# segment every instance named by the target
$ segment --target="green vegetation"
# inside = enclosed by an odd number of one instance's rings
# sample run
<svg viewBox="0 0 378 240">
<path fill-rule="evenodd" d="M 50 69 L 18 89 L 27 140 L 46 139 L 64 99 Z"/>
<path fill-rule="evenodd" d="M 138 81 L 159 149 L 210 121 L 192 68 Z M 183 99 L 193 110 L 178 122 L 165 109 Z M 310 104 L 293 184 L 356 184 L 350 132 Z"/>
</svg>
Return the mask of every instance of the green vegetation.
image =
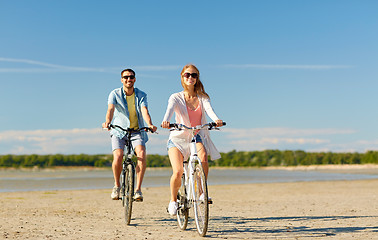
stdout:
<svg viewBox="0 0 378 240">
<path fill-rule="evenodd" d="M 16 168 L 21 167 L 32 167 L 36 166 L 41 167 L 67 166 L 87 166 L 102 167 L 107 165 L 112 159 L 112 155 L 88 155 L 84 154 L 76 155 L 64 155 L 60 154 L 52 155 L 41 155 L 33 154 L 31 155 L 4 155 L 0 156 L 0 167 L 12 167 Z"/>
<path fill-rule="evenodd" d="M 330 152 L 308 153 L 300 150 L 294 151 L 288 151 L 272 150 L 245 152 L 241 151 L 237 152 L 236 150 L 226 153 L 221 153 L 221 159 L 209 162 L 209 166 L 232 167 L 252 167 L 275 166 L 319 165 L 324 164 L 378 164 L 378 151 L 369 151 L 365 153 L 334 153 Z M 111 166 L 112 159 L 112 155 L 88 155 L 84 154 L 74 155 L 64 155 L 60 154 L 52 155 L 39 155 L 34 154 L 30 155 L 0 155 L 0 167 L 11 167 L 15 168 L 24 167 L 32 167 L 36 166 L 41 167 L 68 166 L 87 166 L 100 167 Z M 147 156 L 147 167 L 169 167 L 170 163 L 167 155 L 159 155 L 156 154 Z"/>
<path fill-rule="evenodd" d="M 252 166 L 256 167 L 269 166 L 287 166 L 310 165 L 335 164 L 378 164 L 378 151 L 369 151 L 365 153 L 343 153 L 321 152 L 317 153 L 300 151 L 302 150 L 293 151 L 285 150 L 287 151 L 273 150 L 264 150 L 266 151 L 240 152 L 233 151 L 226 153 L 221 153 L 222 158 L 211 163 L 212 166 L 228 166 L 243 167 Z"/>
</svg>

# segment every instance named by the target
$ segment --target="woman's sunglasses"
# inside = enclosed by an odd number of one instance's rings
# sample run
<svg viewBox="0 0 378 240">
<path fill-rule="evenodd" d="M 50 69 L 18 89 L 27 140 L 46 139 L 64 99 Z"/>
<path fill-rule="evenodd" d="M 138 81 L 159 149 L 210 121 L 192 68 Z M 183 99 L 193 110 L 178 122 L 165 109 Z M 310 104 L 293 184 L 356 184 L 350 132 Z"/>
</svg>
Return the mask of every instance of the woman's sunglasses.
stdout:
<svg viewBox="0 0 378 240">
<path fill-rule="evenodd" d="M 192 78 L 198 78 L 198 74 L 196 73 L 185 73 L 182 75 L 186 78 L 190 78 L 188 77 L 192 76 Z"/>
</svg>

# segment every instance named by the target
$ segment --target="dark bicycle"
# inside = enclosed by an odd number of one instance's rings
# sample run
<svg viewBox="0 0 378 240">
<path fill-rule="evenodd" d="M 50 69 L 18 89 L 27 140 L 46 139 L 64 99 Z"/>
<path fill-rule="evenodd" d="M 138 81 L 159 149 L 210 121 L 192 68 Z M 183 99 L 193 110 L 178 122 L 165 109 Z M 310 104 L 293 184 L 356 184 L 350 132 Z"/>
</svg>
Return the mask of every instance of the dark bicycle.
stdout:
<svg viewBox="0 0 378 240">
<path fill-rule="evenodd" d="M 121 190 L 120 192 L 121 196 L 118 200 L 122 200 L 122 204 L 125 210 L 125 221 L 128 226 L 130 223 L 132 211 L 132 207 L 134 199 L 135 174 L 135 164 L 132 158 L 133 154 L 136 155 L 131 143 L 132 133 L 138 133 L 142 131 L 153 132 L 149 127 L 145 127 L 138 129 L 133 129 L 129 128 L 125 129 L 117 125 L 110 124 L 108 128 L 118 128 L 126 133 L 126 146 L 127 150 L 124 153 L 123 162 L 123 166 L 121 174 Z"/>
</svg>

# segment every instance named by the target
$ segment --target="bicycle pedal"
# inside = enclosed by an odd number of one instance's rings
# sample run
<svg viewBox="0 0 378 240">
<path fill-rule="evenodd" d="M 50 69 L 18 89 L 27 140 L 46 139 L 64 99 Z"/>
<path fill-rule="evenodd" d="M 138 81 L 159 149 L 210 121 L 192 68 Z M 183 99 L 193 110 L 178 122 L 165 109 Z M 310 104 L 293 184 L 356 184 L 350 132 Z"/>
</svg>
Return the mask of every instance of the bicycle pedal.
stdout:
<svg viewBox="0 0 378 240">
<path fill-rule="evenodd" d="M 208 204 L 213 204 L 213 201 L 212 200 L 208 200 Z"/>
<path fill-rule="evenodd" d="M 143 202 L 143 199 L 134 199 L 135 202 Z"/>
</svg>

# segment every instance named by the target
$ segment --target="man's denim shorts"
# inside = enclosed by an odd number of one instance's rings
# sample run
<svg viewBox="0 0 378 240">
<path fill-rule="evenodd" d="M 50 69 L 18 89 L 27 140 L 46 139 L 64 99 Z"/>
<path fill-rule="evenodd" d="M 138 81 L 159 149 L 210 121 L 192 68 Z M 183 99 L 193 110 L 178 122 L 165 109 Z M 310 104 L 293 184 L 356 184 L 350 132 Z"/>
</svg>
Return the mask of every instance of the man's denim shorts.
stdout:
<svg viewBox="0 0 378 240">
<path fill-rule="evenodd" d="M 173 147 L 176 147 L 174 143 L 170 140 L 169 140 L 167 144 L 167 150 L 168 150 Z M 199 134 L 197 134 L 196 137 L 196 142 L 198 143 L 202 143 L 202 140 Z"/>
<path fill-rule="evenodd" d="M 119 137 L 112 135 L 111 137 L 112 147 L 112 151 L 117 150 L 115 149 L 120 149 L 124 150 L 124 149 L 126 145 L 126 141 L 127 137 L 126 136 L 121 139 Z M 140 145 L 145 146 L 145 142 L 142 138 L 141 133 L 132 133 L 131 142 L 134 149 L 135 149 L 136 146 Z"/>
</svg>

